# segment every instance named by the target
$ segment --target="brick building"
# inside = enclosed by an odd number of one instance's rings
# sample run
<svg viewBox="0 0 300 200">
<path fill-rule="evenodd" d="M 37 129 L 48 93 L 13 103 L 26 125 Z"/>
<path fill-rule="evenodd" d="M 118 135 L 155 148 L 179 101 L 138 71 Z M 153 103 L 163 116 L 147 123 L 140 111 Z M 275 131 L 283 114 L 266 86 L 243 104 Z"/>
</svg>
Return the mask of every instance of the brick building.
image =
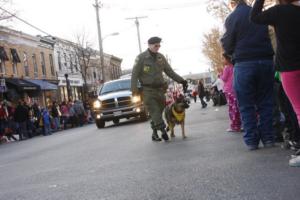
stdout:
<svg viewBox="0 0 300 200">
<path fill-rule="evenodd" d="M 54 41 L 42 39 L 40 36 L 33 36 L 4 27 L 0 26 L 0 74 L 6 85 L 7 86 L 6 91 L 3 91 L 2 96 L 16 102 L 17 99 L 25 97 L 30 101 L 34 100 L 38 101 L 43 105 L 47 104 L 51 101 L 56 99 L 56 86 L 57 80 L 53 57 L 53 53 Z"/>
</svg>

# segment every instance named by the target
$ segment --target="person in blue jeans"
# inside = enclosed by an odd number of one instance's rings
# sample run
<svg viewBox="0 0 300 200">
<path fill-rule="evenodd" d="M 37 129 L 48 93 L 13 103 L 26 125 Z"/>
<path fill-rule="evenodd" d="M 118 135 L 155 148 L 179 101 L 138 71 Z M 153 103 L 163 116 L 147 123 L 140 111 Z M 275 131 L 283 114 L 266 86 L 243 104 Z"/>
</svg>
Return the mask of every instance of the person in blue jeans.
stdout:
<svg viewBox="0 0 300 200">
<path fill-rule="evenodd" d="M 234 64 L 234 89 L 236 93 L 245 133 L 244 134 L 244 141 L 249 149 L 250 150 L 254 150 L 258 149 L 260 140 L 266 148 L 274 146 L 274 135 L 272 125 L 272 117 L 273 101 L 272 97 L 273 93 L 274 71 L 273 62 L 273 54 L 274 54 L 268 32 L 268 27 L 264 25 L 256 25 L 249 20 L 251 7 L 246 4 L 244 0 L 229 0 L 229 6 L 232 10 L 232 13 L 226 18 L 225 25 L 226 30 L 221 39 L 222 46 L 225 54 L 231 56 Z"/>
</svg>

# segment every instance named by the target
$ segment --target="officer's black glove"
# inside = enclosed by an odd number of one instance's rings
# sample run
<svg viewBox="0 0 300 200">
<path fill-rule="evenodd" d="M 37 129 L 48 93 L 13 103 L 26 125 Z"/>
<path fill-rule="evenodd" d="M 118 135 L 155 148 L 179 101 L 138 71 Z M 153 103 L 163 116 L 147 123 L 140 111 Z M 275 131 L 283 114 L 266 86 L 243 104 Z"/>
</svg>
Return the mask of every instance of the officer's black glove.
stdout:
<svg viewBox="0 0 300 200">
<path fill-rule="evenodd" d="M 187 93 L 188 86 L 188 82 L 185 80 L 184 80 L 180 83 L 182 84 L 184 93 Z"/>
</svg>

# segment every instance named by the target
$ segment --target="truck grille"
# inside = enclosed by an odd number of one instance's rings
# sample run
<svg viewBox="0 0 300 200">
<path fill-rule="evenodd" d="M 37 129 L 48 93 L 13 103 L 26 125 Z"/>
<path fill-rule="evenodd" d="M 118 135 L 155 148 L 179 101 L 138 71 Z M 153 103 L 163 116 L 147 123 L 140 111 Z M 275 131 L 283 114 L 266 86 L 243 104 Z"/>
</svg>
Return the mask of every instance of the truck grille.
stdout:
<svg viewBox="0 0 300 200">
<path fill-rule="evenodd" d="M 102 108 L 105 109 L 111 108 L 115 108 L 115 100 L 113 99 L 109 99 L 102 101 Z"/>
<path fill-rule="evenodd" d="M 117 97 L 119 107 L 131 106 L 130 105 L 132 104 L 131 99 L 131 97 L 119 97 L 118 99 Z"/>
<path fill-rule="evenodd" d="M 132 97 L 118 97 L 120 98 L 113 99 L 109 99 L 102 101 L 102 107 L 103 109 L 118 108 L 123 107 L 130 106 L 132 105 L 131 98 Z"/>
</svg>

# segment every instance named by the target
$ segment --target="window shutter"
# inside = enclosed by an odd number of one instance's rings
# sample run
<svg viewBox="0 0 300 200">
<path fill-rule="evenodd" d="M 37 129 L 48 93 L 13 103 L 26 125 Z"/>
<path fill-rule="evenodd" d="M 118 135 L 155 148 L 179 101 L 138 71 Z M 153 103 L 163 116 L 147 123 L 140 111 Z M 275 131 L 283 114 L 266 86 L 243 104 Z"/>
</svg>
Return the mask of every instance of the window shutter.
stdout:
<svg viewBox="0 0 300 200">
<path fill-rule="evenodd" d="M 16 50 L 17 49 L 10 49 L 11 51 L 11 53 L 13 60 L 14 63 L 20 63 L 21 61 Z"/>
<path fill-rule="evenodd" d="M 0 46 L 0 59 L 3 61 L 8 61 L 9 59 L 5 51 L 4 47 Z"/>
</svg>

